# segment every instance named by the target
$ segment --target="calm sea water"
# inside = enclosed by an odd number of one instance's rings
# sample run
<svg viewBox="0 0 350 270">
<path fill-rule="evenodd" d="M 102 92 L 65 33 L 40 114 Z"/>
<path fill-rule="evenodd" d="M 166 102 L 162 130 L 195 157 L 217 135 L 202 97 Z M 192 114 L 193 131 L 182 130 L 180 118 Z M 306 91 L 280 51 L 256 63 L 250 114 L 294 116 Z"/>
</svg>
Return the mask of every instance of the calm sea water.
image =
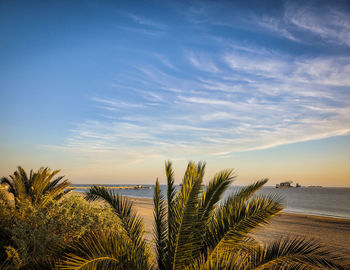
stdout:
<svg viewBox="0 0 350 270">
<path fill-rule="evenodd" d="M 285 206 L 285 211 L 290 212 L 326 216 L 337 217 L 350 219 L 350 188 L 309 188 L 303 187 L 299 188 L 279 189 L 272 187 L 264 187 L 259 192 L 265 195 L 270 194 L 274 194 L 281 198 L 283 203 Z M 147 198 L 152 198 L 154 189 L 133 189 L 131 190 L 116 190 L 119 194 L 132 197 Z M 228 196 L 232 192 L 238 191 L 241 187 L 237 186 L 233 186 L 226 192 L 225 196 Z M 87 185 L 72 185 L 78 188 L 76 191 L 84 192 L 88 189 L 79 189 L 79 186 L 89 186 Z M 160 187 L 164 195 L 166 193 L 166 185 Z M 108 186 L 128 186 L 126 185 L 105 185 Z M 154 187 L 151 185 L 143 185 L 149 187 Z"/>
</svg>

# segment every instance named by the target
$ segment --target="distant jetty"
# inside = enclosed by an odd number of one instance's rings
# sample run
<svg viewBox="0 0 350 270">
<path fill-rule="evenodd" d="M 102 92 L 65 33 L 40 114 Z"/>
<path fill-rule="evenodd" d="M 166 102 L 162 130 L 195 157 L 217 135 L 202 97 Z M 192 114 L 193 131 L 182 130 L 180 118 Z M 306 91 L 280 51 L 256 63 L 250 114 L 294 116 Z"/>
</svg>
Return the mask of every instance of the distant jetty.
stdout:
<svg viewBox="0 0 350 270">
<path fill-rule="evenodd" d="M 103 187 L 107 189 L 119 189 L 123 190 L 128 189 L 128 190 L 133 189 L 131 190 L 140 189 L 152 189 L 152 187 L 148 186 L 137 185 L 133 186 L 108 186 L 100 185 L 97 187 Z M 92 187 L 93 186 L 71 186 L 78 189 L 88 189 Z"/>
</svg>

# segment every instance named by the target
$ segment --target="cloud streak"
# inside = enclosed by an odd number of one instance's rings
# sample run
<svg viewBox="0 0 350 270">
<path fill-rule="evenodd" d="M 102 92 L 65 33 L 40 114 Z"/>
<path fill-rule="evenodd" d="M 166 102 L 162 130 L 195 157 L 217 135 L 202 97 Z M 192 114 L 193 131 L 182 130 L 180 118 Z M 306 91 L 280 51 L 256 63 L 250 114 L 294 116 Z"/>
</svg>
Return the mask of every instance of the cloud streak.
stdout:
<svg viewBox="0 0 350 270">
<path fill-rule="evenodd" d="M 225 36 L 211 34 L 208 43 L 194 48 L 184 43 L 181 53 L 164 54 L 154 50 L 149 52 L 149 57 L 158 61 L 151 63 L 135 63 L 132 68 L 118 75 L 118 82 L 112 82 L 113 90 L 107 95 L 90 97 L 93 104 L 104 117 L 92 117 L 78 124 L 63 144 L 50 146 L 65 151 L 91 153 L 122 153 L 130 159 L 138 161 L 149 158 L 170 157 L 177 159 L 208 156 L 230 157 L 230 153 L 265 149 L 281 145 L 348 134 L 350 129 L 350 57 L 346 54 L 337 53 L 319 54 L 310 53 L 298 54 L 288 53 L 283 49 L 272 48 L 247 41 L 240 43 Z M 271 18 L 265 15 L 252 21 L 247 25 L 273 32 L 286 39 L 306 46 L 315 40 L 301 38 L 301 32 L 320 38 L 315 42 L 334 43 L 338 46 L 349 46 L 349 19 L 338 10 L 332 10 L 327 14 L 317 17 L 315 11 L 310 7 L 300 7 L 292 2 L 286 2 L 282 16 Z M 135 15 L 129 15 L 130 19 L 140 25 L 158 29 L 165 28 Z M 195 21 L 197 30 L 203 23 L 212 24 L 199 18 L 210 11 L 204 9 L 199 12 L 192 12 L 190 22 Z M 228 27 L 224 25 L 216 24 L 215 27 Z M 178 66 L 179 58 L 184 61 Z"/>
<path fill-rule="evenodd" d="M 315 43 L 335 44 L 341 46 L 350 46 L 350 21 L 348 12 L 335 7 L 331 7 L 322 3 L 309 3 L 309 5 L 303 4 L 297 1 L 285 1 L 283 16 L 279 18 L 265 16 L 261 17 L 257 16 L 253 16 L 251 19 L 256 25 L 289 40 L 300 43 L 306 43 L 311 44 Z"/>
</svg>

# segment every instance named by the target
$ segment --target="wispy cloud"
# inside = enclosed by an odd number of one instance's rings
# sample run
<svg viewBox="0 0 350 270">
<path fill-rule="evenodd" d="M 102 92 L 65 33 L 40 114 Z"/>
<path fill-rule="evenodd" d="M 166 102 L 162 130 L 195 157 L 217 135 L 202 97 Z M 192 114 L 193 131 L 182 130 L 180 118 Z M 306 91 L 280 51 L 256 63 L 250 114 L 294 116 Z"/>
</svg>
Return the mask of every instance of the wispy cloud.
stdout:
<svg viewBox="0 0 350 270">
<path fill-rule="evenodd" d="M 188 59 L 191 64 L 199 70 L 209 72 L 216 73 L 220 71 L 219 69 L 208 56 L 202 55 L 196 55 L 192 52 L 188 52 Z"/>
<path fill-rule="evenodd" d="M 285 1 L 284 9 L 284 13 L 282 17 L 256 16 L 252 16 L 251 20 L 253 24 L 275 33 L 280 36 L 296 42 L 305 43 L 319 43 L 321 41 L 327 44 L 331 43 L 341 45 L 350 46 L 350 23 L 349 14 L 335 6 L 331 7 L 325 3 L 318 4 L 310 2 L 301 4 L 301 2 L 295 1 Z"/>
<path fill-rule="evenodd" d="M 132 68 L 124 72 L 119 72 L 111 92 L 107 95 L 90 97 L 95 107 L 99 107 L 99 117 L 91 117 L 76 125 L 64 143 L 53 147 L 68 151 L 83 151 L 92 155 L 97 152 L 110 154 L 118 152 L 137 162 L 149 158 L 170 157 L 181 160 L 186 156 L 211 156 L 229 158 L 231 153 L 264 149 L 286 144 L 349 134 L 350 130 L 350 58 L 347 54 L 325 53 L 287 53 L 283 47 L 273 48 L 258 45 L 255 38 L 253 42 L 236 40 L 225 36 L 211 34 L 204 46 L 191 46 L 186 43 L 176 46 L 177 51 L 165 54 L 155 50 L 150 51 L 143 63 L 129 64 Z M 244 27 L 253 29 L 263 29 L 286 39 L 297 48 L 313 41 L 313 35 L 326 44 L 334 43 L 338 46 L 348 46 L 349 20 L 339 11 L 332 10 L 328 13 L 317 17 L 310 7 L 301 8 L 292 2 L 287 2 L 280 17 L 256 16 Z M 128 14 L 130 19 L 147 31 L 162 31 L 164 27 L 152 21 Z M 198 30 L 198 24 L 212 24 L 207 20 L 199 20 L 209 12 L 203 4 L 199 4 L 200 9 L 188 11 Z M 155 62 L 147 61 L 156 58 Z M 305 38 L 305 32 L 310 36 Z M 219 23 L 214 27 L 221 27 Z"/>
<path fill-rule="evenodd" d="M 286 2 L 285 13 L 284 17 L 286 24 L 294 26 L 300 30 L 303 30 L 320 37 L 326 42 L 332 42 L 337 44 L 350 46 L 350 21 L 349 14 L 342 11 L 337 8 L 326 6 L 327 7 L 322 7 L 311 5 L 305 5 L 301 6 L 292 1 L 290 2 Z"/>
<path fill-rule="evenodd" d="M 251 74 L 268 77 L 278 77 L 282 74 L 286 72 L 290 71 L 289 66 L 286 66 L 283 61 L 279 60 L 277 57 L 273 57 L 270 55 L 266 55 L 262 57 L 257 56 L 253 54 L 247 54 L 245 55 L 233 53 L 229 53 L 224 56 L 224 60 L 233 70 L 246 72 Z M 254 57 L 250 56 L 254 55 Z"/>
<path fill-rule="evenodd" d="M 216 99 L 212 99 L 199 97 L 189 97 L 179 96 L 178 98 L 182 101 L 192 103 L 202 104 L 206 105 L 210 105 L 227 106 L 232 106 L 235 104 L 231 102 L 223 100 Z"/>
<path fill-rule="evenodd" d="M 296 42 L 303 42 L 302 39 L 296 37 L 296 36 L 286 25 L 284 21 L 284 20 L 274 18 L 264 16 L 266 17 L 255 17 L 255 21 L 257 26 L 264 28 L 272 32 L 276 33 L 280 36 Z"/>
<path fill-rule="evenodd" d="M 141 108 L 146 106 L 144 104 L 140 104 L 130 103 L 118 100 L 112 99 L 102 98 L 96 97 L 92 97 L 91 100 L 96 102 L 104 108 L 112 111 L 121 109 L 126 108 Z"/>
<path fill-rule="evenodd" d="M 154 68 L 139 68 L 141 79 L 157 85 L 152 91 L 139 91 L 143 98 L 137 103 L 129 103 L 120 98 L 106 98 L 94 97 L 90 99 L 103 109 L 105 114 L 109 112 L 111 117 L 98 120 L 91 120 L 78 124 L 65 144 L 57 147 L 69 151 L 83 151 L 87 153 L 103 152 L 108 153 L 116 151 L 127 152 L 135 159 L 146 158 L 147 155 L 156 156 L 160 155 L 181 158 L 184 152 L 193 155 L 211 155 L 227 157 L 233 152 L 259 150 L 285 144 L 348 134 L 350 129 L 350 93 L 342 87 L 350 87 L 350 76 L 349 59 L 342 57 L 291 58 L 285 55 L 276 55 L 268 52 L 264 55 L 259 54 L 255 57 L 250 53 L 241 53 L 226 51 L 215 65 L 221 65 L 220 77 L 215 71 L 210 78 L 206 78 L 207 71 L 197 78 L 189 80 Z M 164 91 L 169 83 L 174 87 Z M 147 105 L 149 101 L 155 102 L 153 107 Z M 126 115 L 123 109 L 128 109 Z M 225 69 L 223 61 L 227 63 Z M 180 87 L 181 91 L 175 90 Z"/>
<path fill-rule="evenodd" d="M 166 56 L 158 53 L 153 53 L 154 57 L 158 60 L 164 65 L 169 68 L 176 70 L 178 70 L 178 68 L 172 63 L 170 61 Z"/>
<path fill-rule="evenodd" d="M 167 26 L 165 24 L 153 21 L 154 20 L 147 19 L 140 16 L 134 14 L 128 13 L 128 17 L 134 22 L 141 25 L 145 26 L 154 27 L 152 28 L 166 29 Z"/>
<path fill-rule="evenodd" d="M 115 27 L 120 30 L 126 32 L 140 34 L 147 36 L 154 37 L 154 38 L 159 37 L 163 34 L 163 31 L 161 31 L 157 29 L 148 29 L 137 27 L 120 25 L 116 25 Z"/>
<path fill-rule="evenodd" d="M 142 35 L 151 37 L 156 38 L 161 36 L 164 35 L 166 28 L 167 30 L 167 25 L 166 25 L 162 23 L 133 14 L 129 13 L 127 13 L 123 15 L 125 15 L 133 22 L 132 24 L 128 23 L 121 23 L 117 25 L 115 25 L 116 28 L 122 31 L 129 33 L 142 34 Z"/>
</svg>

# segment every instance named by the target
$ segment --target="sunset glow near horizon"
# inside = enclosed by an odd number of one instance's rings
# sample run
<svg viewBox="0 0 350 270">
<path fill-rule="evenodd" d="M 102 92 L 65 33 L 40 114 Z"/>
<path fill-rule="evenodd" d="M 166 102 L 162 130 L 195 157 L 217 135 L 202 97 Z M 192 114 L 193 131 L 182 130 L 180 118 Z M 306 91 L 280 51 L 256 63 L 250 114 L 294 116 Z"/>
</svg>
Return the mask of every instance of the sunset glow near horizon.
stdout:
<svg viewBox="0 0 350 270">
<path fill-rule="evenodd" d="M 44 166 L 59 169 L 74 183 L 117 184 L 152 184 L 157 176 L 165 184 L 164 160 L 173 160 L 178 184 L 188 160 L 207 161 L 206 181 L 221 169 L 234 168 L 238 176 L 236 184 L 246 184 L 262 178 L 270 178 L 269 186 L 289 179 L 304 185 L 339 186 L 350 188 L 350 1 L 228 1 L 8 1 L 0 2 L 0 154 L 0 177 L 12 173 L 19 164 L 29 171 Z"/>
</svg>

